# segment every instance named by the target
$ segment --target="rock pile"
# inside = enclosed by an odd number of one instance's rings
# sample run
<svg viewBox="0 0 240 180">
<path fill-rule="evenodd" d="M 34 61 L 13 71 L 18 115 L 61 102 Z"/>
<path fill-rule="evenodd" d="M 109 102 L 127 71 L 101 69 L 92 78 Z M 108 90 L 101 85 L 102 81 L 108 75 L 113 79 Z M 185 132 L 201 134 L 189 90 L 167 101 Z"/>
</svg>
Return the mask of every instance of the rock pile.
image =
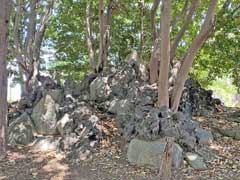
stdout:
<svg viewBox="0 0 240 180">
<path fill-rule="evenodd" d="M 190 114 L 199 115 L 198 113 L 206 115 L 215 110 L 215 105 L 219 103 L 211 97 L 211 93 L 201 88 L 199 84 L 191 79 L 187 81 L 180 108 L 181 112 L 174 113 L 166 107 L 156 108 L 155 105 L 157 98 L 157 85 L 148 85 L 148 78 L 146 69 L 135 59 L 131 59 L 128 63 L 124 63 L 117 67 L 112 67 L 98 75 L 92 74 L 85 77 L 81 83 L 77 84 L 70 80 L 66 81 L 63 89 L 49 80 L 39 87 L 31 96 L 25 97 L 16 104 L 10 108 L 9 117 L 9 138 L 8 142 L 12 145 L 21 144 L 28 144 L 33 141 L 35 135 L 49 136 L 44 139 L 38 139 L 35 144 L 36 149 L 41 149 L 41 145 L 48 142 L 50 149 L 59 149 L 63 151 L 67 151 L 71 155 L 82 160 L 86 159 L 91 152 L 94 151 L 99 144 L 100 139 L 106 134 L 102 131 L 101 122 L 98 112 L 104 113 L 115 117 L 118 128 L 121 133 L 130 143 L 131 150 L 129 156 L 130 158 L 135 149 L 147 143 L 155 142 L 165 136 L 174 137 L 176 143 L 174 146 L 176 150 L 174 156 L 179 161 L 174 165 L 178 168 L 184 152 L 194 151 L 200 146 L 210 143 L 213 139 L 211 133 L 199 127 L 198 123 L 192 120 Z M 161 142 L 152 145 L 153 149 L 156 145 L 159 149 L 164 149 L 165 144 Z M 135 163 L 142 162 L 139 156 L 131 161 Z M 150 162 L 149 158 L 143 162 Z M 145 152 L 151 152 L 147 148 Z"/>
<path fill-rule="evenodd" d="M 185 113 L 190 114 L 196 116 L 208 116 L 212 114 L 215 110 L 216 106 L 221 104 L 221 101 L 212 97 L 213 93 L 211 90 L 207 90 L 203 89 L 199 83 L 195 80 L 191 78 L 187 80 L 185 84 L 185 88 L 181 99 L 181 102 L 179 110 Z"/>
</svg>

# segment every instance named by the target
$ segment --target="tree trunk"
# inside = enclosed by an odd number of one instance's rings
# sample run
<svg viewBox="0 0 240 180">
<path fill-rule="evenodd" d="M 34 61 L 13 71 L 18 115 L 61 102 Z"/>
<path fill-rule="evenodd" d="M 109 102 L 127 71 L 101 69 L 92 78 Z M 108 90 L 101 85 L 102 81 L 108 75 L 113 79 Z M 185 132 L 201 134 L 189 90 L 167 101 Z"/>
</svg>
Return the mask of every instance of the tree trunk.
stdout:
<svg viewBox="0 0 240 180">
<path fill-rule="evenodd" d="M 25 85 L 26 91 L 27 93 L 31 93 L 33 90 L 35 86 L 37 86 L 38 81 L 37 77 L 39 73 L 39 61 L 33 61 L 32 65 L 31 72 L 30 74 L 27 74 L 27 80 L 25 81 Z"/>
<path fill-rule="evenodd" d="M 162 164 L 160 165 L 159 174 L 159 179 L 162 180 L 167 180 L 171 179 L 172 162 L 173 154 L 173 148 L 174 138 L 170 137 L 166 137 L 165 140 L 166 144 L 163 156 L 162 157 L 162 161 L 161 159 Z"/>
<path fill-rule="evenodd" d="M 98 72 L 102 71 L 105 66 L 107 66 L 108 51 L 109 47 L 110 33 L 111 22 L 112 14 L 112 10 L 113 0 L 109 0 L 106 14 L 105 16 L 104 9 L 104 5 L 103 0 L 99 0 L 99 25 L 100 37 L 99 56 L 99 60 L 97 70 Z"/>
<path fill-rule="evenodd" d="M 140 41 L 140 48 L 139 55 L 142 60 L 142 56 L 144 47 L 144 8 L 145 4 L 144 0 L 141 0 L 140 5 L 141 9 L 140 7 L 141 11 L 140 9 L 141 19 L 141 26 Z"/>
<path fill-rule="evenodd" d="M 91 69 L 94 71 L 96 70 L 95 53 L 95 52 L 93 48 L 93 42 L 91 26 L 92 25 L 91 22 L 91 1 L 89 1 L 91 0 L 87 1 L 86 12 L 86 25 L 87 39 L 87 43 L 89 55 Z"/>
<path fill-rule="evenodd" d="M 150 84 L 156 83 L 159 77 L 159 73 L 160 59 L 160 37 L 156 39 L 154 43 L 153 48 L 150 59 L 149 67 L 150 71 Z"/>
<path fill-rule="evenodd" d="M 161 14 L 162 12 L 161 21 L 161 29 L 160 33 L 161 37 L 161 43 L 160 50 L 161 48 L 160 57 L 160 66 L 158 90 L 158 105 L 159 107 L 164 106 L 169 107 L 169 90 L 168 92 L 169 86 L 169 74 L 170 54 L 170 33 L 171 5 L 171 0 L 166 0 L 162 2 Z"/>
<path fill-rule="evenodd" d="M 24 79 L 24 72 L 21 67 L 21 66 L 18 65 L 18 68 L 20 80 L 19 84 L 20 82 L 21 96 L 22 98 L 26 93 L 26 91 L 24 83 L 25 82 Z"/>
<path fill-rule="evenodd" d="M 183 62 L 179 70 L 179 72 L 174 86 L 173 91 L 171 102 L 171 106 L 172 110 L 176 112 L 178 109 L 182 93 L 187 76 L 193 63 L 194 58 L 196 55 L 198 50 L 203 44 L 206 40 L 212 30 L 213 30 L 214 26 L 214 15 L 217 4 L 217 0 L 211 0 L 208 9 L 204 22 L 199 33 L 193 41 L 185 56 L 184 57 Z"/>
<path fill-rule="evenodd" d="M 104 21 L 104 7 L 103 0 L 99 0 L 99 26 L 100 38 L 99 42 L 100 40 L 99 53 L 99 60 L 97 70 L 99 73 L 102 69 L 103 70 L 105 59 L 105 49 L 104 36 L 105 32 Z"/>
<path fill-rule="evenodd" d="M 104 18 L 105 27 L 104 42 L 105 42 L 104 44 L 105 52 L 104 50 L 105 54 L 104 53 L 105 60 L 104 65 L 106 68 L 108 61 L 109 49 L 110 39 L 111 23 L 112 19 L 113 7 L 113 0 L 109 0 L 107 8 L 107 11 L 105 19 Z"/>
<path fill-rule="evenodd" d="M 7 39 L 9 38 L 7 37 L 8 31 L 8 26 L 10 17 L 11 5 L 11 1 L 7 0 L 0 0 L 0 5 L 1 3 L 0 10 L 0 156 L 5 156 L 6 152 L 6 134 L 7 114 L 7 77 L 6 60 L 8 45 Z"/>
<path fill-rule="evenodd" d="M 151 84 L 156 83 L 158 79 L 159 63 L 159 58 L 160 44 L 159 46 L 160 41 L 159 34 L 156 29 L 156 21 L 155 23 L 156 16 L 156 12 L 158 7 L 160 3 L 160 0 L 154 0 L 154 3 L 151 9 L 150 20 L 151 29 L 152 33 L 152 44 L 153 44 L 151 56 L 149 65 L 150 73 L 150 82 Z"/>
</svg>

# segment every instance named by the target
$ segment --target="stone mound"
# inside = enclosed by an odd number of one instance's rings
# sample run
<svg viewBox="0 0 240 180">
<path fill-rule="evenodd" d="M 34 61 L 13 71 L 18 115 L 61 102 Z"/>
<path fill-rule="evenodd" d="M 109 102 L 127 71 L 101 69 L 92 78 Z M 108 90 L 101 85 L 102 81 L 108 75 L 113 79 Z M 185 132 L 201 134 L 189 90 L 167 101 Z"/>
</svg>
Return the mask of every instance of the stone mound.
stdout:
<svg viewBox="0 0 240 180">
<path fill-rule="evenodd" d="M 174 113 L 169 109 L 164 107 L 156 109 L 155 105 L 157 98 L 157 86 L 148 84 L 147 70 L 136 60 L 132 60 L 117 67 L 112 67 L 100 74 L 89 74 L 79 83 L 75 83 L 71 80 L 66 81 L 64 87 L 56 85 L 46 85 L 47 83 L 42 83 L 32 94 L 22 98 L 19 102 L 10 105 L 9 110 L 9 138 L 8 142 L 13 146 L 17 144 L 30 144 L 33 140 L 33 136 L 50 136 L 57 137 L 56 143 L 52 138 L 51 143 L 59 150 L 67 152 L 75 158 L 83 160 L 99 146 L 99 141 L 107 134 L 103 132 L 102 122 L 98 112 L 105 114 L 106 117 L 110 115 L 116 119 L 117 126 L 121 134 L 129 141 L 137 138 L 146 141 L 154 141 L 167 136 L 175 138 L 176 146 L 183 149 L 185 152 L 194 151 L 200 147 L 210 143 L 213 139 L 211 133 L 199 127 L 198 123 L 191 119 L 191 115 L 208 115 L 215 111 L 216 105 L 221 103 L 211 97 L 211 92 L 203 89 L 196 81 L 189 79 L 186 83 L 186 87 L 184 91 L 179 112 Z M 20 126 L 25 128 L 30 130 L 20 131 Z M 55 81 L 48 81 L 52 83 Z"/>
</svg>

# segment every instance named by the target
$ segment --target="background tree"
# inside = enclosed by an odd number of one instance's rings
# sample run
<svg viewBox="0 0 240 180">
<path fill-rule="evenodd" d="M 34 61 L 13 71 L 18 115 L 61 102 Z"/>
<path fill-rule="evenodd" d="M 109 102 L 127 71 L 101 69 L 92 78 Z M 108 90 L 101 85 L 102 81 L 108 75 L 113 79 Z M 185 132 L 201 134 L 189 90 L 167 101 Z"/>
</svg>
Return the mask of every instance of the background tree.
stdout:
<svg viewBox="0 0 240 180">
<path fill-rule="evenodd" d="M 13 37 L 11 45 L 11 49 L 13 58 L 15 58 L 25 78 L 25 92 L 28 93 L 32 91 L 34 85 L 37 81 L 37 76 L 39 72 L 39 68 L 41 63 L 41 57 L 40 59 L 42 43 L 47 26 L 52 13 L 53 5 L 54 0 L 46 0 L 48 1 L 38 0 L 27 1 L 21 0 L 16 0 L 14 8 L 12 35 Z"/>
<path fill-rule="evenodd" d="M 70 76 L 76 79 L 81 79 L 89 70 L 94 58 L 95 62 L 95 66 L 99 63 L 100 45 L 99 14 L 99 0 L 85 1 L 72 1 L 64 0 L 59 2 L 57 9 L 55 10 L 54 17 L 49 30 L 47 38 L 50 46 L 56 50 L 56 60 L 52 61 L 52 70 L 58 70 L 62 77 Z M 151 83 L 157 82 L 159 73 L 159 64 L 161 57 L 160 48 L 161 40 L 160 33 L 161 11 L 159 7 L 164 2 L 159 0 L 145 0 L 144 3 L 136 0 L 130 1 L 125 0 L 121 1 L 116 0 L 112 5 L 114 12 L 111 18 L 111 31 L 109 31 L 109 36 L 107 52 L 107 58 L 110 64 L 117 64 L 124 60 L 127 55 L 131 53 L 132 49 L 142 53 L 142 62 L 149 66 Z M 217 24 L 215 33 L 208 32 L 206 36 L 210 36 L 209 40 L 206 38 L 202 41 L 206 43 L 201 50 L 201 44 L 194 53 L 194 64 L 193 68 L 187 68 L 189 71 L 186 76 L 193 76 L 199 79 L 205 85 L 212 80 L 225 74 L 229 74 L 237 80 L 238 65 L 237 55 L 238 51 L 238 32 L 239 18 L 237 18 L 239 13 L 239 4 L 236 0 L 228 1 L 219 1 L 216 8 Z M 175 91 L 172 91 L 173 86 L 177 84 L 177 78 L 180 74 L 180 70 L 183 65 L 187 55 L 190 54 L 186 50 L 190 50 L 195 38 L 201 30 L 206 14 L 208 8 L 211 1 L 188 0 L 186 1 L 171 1 L 170 38 L 170 48 L 169 87 L 169 96 L 173 97 Z M 104 14 L 105 20 L 108 6 L 109 1 L 103 1 L 104 5 Z M 142 44 L 142 29 L 144 29 L 144 47 Z M 89 32 L 88 30 L 86 17 L 89 17 Z M 172 104 L 174 98 L 171 98 Z M 225 5 L 227 7 L 222 10 Z M 233 59 L 228 61 L 225 59 Z M 90 47 L 88 42 L 91 42 Z M 224 45 L 221 44 L 222 40 Z"/>
<path fill-rule="evenodd" d="M 0 157 L 5 155 L 6 151 L 6 139 L 5 134 L 6 136 L 7 113 L 7 63 L 7 59 L 8 41 L 8 27 L 10 19 L 11 3 L 11 1 L 7 0 L 0 0 L 0 5 L 1 3 L 0 10 Z"/>
</svg>

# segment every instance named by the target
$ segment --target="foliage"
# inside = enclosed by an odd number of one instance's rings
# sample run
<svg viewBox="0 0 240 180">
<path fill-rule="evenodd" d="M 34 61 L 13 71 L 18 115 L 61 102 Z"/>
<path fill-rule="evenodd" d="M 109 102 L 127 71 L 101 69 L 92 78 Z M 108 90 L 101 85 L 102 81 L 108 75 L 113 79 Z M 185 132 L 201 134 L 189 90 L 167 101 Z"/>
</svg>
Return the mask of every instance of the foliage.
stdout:
<svg viewBox="0 0 240 180">
<path fill-rule="evenodd" d="M 240 68 L 239 41 L 240 37 L 239 28 L 240 24 L 239 15 L 239 5 L 237 0 L 233 0 L 225 11 L 221 10 L 225 1 L 219 0 L 215 32 L 211 36 L 202 49 L 198 53 L 191 75 L 198 80 L 205 86 L 209 85 L 216 77 L 220 78 L 227 75 L 234 80 L 234 84 L 239 86 L 238 68 Z M 54 12 L 54 16 L 48 29 L 46 38 L 50 43 L 47 45 L 56 50 L 56 60 L 51 63 L 51 70 L 59 70 L 63 77 L 69 74 L 78 80 L 81 76 L 89 71 L 89 57 L 86 43 L 85 16 L 86 0 L 81 1 L 63 0 L 58 2 L 58 5 Z M 131 1 L 122 1 L 114 0 L 118 5 L 118 9 L 114 12 L 111 26 L 110 39 L 109 60 L 114 63 L 124 60 L 125 58 L 133 49 L 139 51 L 140 45 L 141 18 L 143 18 L 144 28 L 144 40 L 143 61 L 147 63 L 150 58 L 152 40 L 150 26 L 150 11 L 152 4 L 152 0 L 145 0 L 144 7 L 144 17 L 141 17 L 140 7 L 140 1 L 135 0 Z M 200 27 L 203 17 L 203 11 L 206 11 L 208 2 L 200 0 L 198 8 L 193 20 L 185 34 L 178 48 L 177 53 L 176 60 L 180 59 L 185 51 L 189 46 Z M 92 28 L 94 43 L 94 48 L 98 50 L 99 42 L 98 15 L 98 0 L 92 0 Z M 178 17 L 184 5 L 184 1 L 172 1 L 173 10 L 172 13 L 172 20 Z M 171 35 L 171 40 L 175 36 L 184 21 L 184 16 L 176 25 L 172 30 Z M 159 30 L 160 18 L 160 7 L 157 12 L 156 22 Z M 96 56 L 99 54 L 97 50 Z"/>
<path fill-rule="evenodd" d="M 240 33 L 239 29 L 240 25 L 240 21 L 239 16 L 240 16 L 239 5 L 239 1 L 233 0 L 229 6 L 224 12 L 220 9 L 217 15 L 216 26 L 215 31 L 212 35 L 210 39 L 206 42 L 204 46 L 200 51 L 192 71 L 195 78 L 199 80 L 204 86 L 211 84 L 211 82 L 217 78 L 221 78 L 226 76 L 233 79 L 233 83 L 238 87 L 240 87 L 239 75 L 240 61 Z"/>
<path fill-rule="evenodd" d="M 233 86 L 231 79 L 224 77 L 223 78 L 214 80 L 211 85 L 207 86 L 207 88 L 213 90 L 214 94 L 215 97 L 220 98 L 225 105 L 229 107 L 240 107 L 239 94 L 238 96 L 237 88 L 234 84 Z"/>
</svg>

